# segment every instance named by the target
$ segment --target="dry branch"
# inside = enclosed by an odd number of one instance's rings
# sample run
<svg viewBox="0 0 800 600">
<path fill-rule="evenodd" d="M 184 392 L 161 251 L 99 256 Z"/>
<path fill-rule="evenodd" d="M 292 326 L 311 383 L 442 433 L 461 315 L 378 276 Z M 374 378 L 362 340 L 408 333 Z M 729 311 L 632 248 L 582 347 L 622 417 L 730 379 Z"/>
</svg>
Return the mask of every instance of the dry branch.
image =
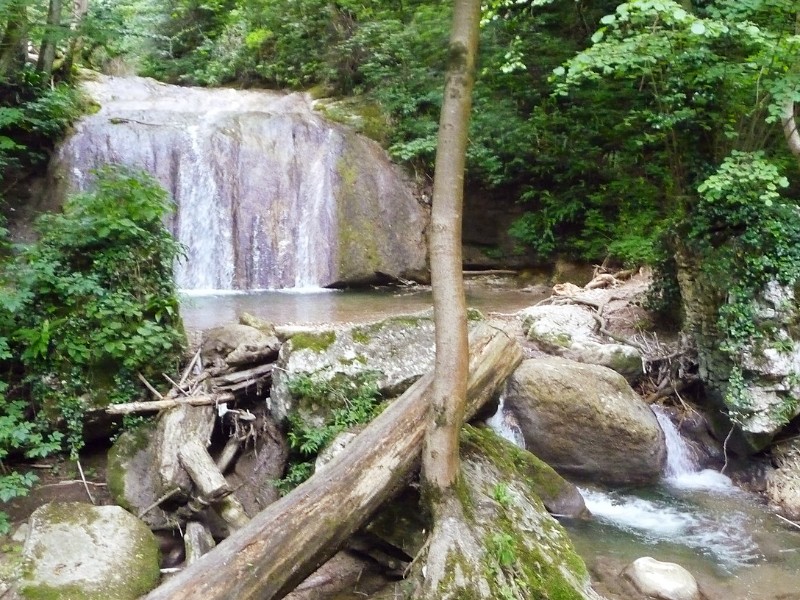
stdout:
<svg viewBox="0 0 800 600">
<path fill-rule="evenodd" d="M 107 414 L 121 415 L 146 412 L 156 412 L 179 406 L 197 406 L 214 405 L 233 401 L 235 398 L 233 394 L 229 392 L 211 395 L 205 394 L 174 399 L 160 400 L 145 402 L 135 402 L 123 404 L 111 405 L 104 409 Z"/>
</svg>

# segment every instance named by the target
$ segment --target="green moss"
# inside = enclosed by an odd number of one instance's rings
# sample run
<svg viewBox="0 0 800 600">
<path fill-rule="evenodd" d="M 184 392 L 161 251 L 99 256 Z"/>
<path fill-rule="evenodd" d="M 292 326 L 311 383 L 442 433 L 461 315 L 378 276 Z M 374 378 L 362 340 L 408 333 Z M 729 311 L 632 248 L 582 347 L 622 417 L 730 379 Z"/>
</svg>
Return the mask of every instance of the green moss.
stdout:
<svg viewBox="0 0 800 600">
<path fill-rule="evenodd" d="M 383 145 L 387 142 L 390 130 L 390 121 L 379 103 L 360 97 L 354 97 L 336 101 L 319 102 L 314 107 L 329 120 L 350 126 L 356 131 L 374 140 Z M 317 91 L 313 87 L 309 92 L 320 97 L 325 96 L 325 90 Z"/>
<path fill-rule="evenodd" d="M 318 333 L 298 333 L 291 337 L 292 350 L 309 350 L 313 352 L 320 353 L 325 351 L 336 341 L 336 333 L 332 331 L 327 331 Z"/>
<path fill-rule="evenodd" d="M 127 560 L 118 565 L 119 570 L 127 575 L 126 583 L 87 581 L 84 585 L 72 584 L 61 586 L 54 586 L 42 584 L 21 586 L 21 593 L 24 598 L 31 600 L 133 600 L 147 593 L 156 586 L 160 577 L 160 551 L 155 537 L 144 524 L 140 524 L 131 541 L 131 552 Z M 67 503 L 53 503 L 47 506 L 44 515 L 48 522 L 69 524 L 87 529 L 95 520 L 102 518 L 90 505 L 69 502 Z M 36 557 L 25 566 L 24 580 L 32 576 Z"/>
<path fill-rule="evenodd" d="M 420 327 L 423 323 L 432 324 L 433 321 L 432 312 L 429 310 L 422 313 L 409 315 L 402 315 L 390 317 L 378 322 L 363 325 L 353 328 L 352 333 L 352 338 L 356 343 L 367 344 L 382 331 L 388 329 L 412 329 Z"/>
<path fill-rule="evenodd" d="M 484 316 L 478 309 L 473 308 L 467 308 L 467 318 L 468 322 L 478 322 L 486 320 Z"/>
<path fill-rule="evenodd" d="M 562 495 L 570 484 L 566 481 L 551 467 L 531 453 L 523 450 L 506 441 L 489 428 L 483 427 L 479 428 L 468 425 L 462 429 L 461 435 L 462 453 L 466 456 L 472 454 L 486 456 L 502 471 L 509 474 L 519 473 L 525 477 L 525 482 L 533 494 L 548 503 Z"/>
<path fill-rule="evenodd" d="M 138 453 L 147 448 L 153 431 L 155 427 L 154 423 L 146 423 L 134 429 L 123 432 L 117 439 L 109 451 L 106 470 L 106 481 L 109 493 L 115 502 L 127 510 L 134 509 L 125 500 L 125 475 L 127 463 Z"/>
</svg>

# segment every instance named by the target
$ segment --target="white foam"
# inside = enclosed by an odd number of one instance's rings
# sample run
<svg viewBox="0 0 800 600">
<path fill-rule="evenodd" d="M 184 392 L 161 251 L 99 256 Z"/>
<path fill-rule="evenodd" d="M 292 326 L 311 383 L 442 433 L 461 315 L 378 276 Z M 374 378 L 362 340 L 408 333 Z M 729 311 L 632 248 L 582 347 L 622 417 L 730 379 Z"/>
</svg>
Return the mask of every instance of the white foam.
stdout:
<svg viewBox="0 0 800 600">
<path fill-rule="evenodd" d="M 672 503 L 667 501 L 645 499 L 629 495 L 581 489 L 587 507 L 597 520 L 617 527 L 650 543 L 667 542 L 689 547 L 713 558 L 724 567 L 734 567 L 749 564 L 761 557 L 759 548 L 744 526 L 747 517 L 737 512 L 729 512 L 718 519 L 702 511 L 697 507 Z"/>
</svg>

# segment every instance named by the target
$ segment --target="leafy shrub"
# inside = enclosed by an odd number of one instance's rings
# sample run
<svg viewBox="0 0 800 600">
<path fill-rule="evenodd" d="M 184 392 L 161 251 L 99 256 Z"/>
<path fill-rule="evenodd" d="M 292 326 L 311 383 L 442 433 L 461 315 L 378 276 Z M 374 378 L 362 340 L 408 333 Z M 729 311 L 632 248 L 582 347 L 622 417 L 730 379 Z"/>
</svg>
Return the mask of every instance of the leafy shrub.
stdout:
<svg viewBox="0 0 800 600">
<path fill-rule="evenodd" d="M 288 438 L 291 453 L 290 466 L 285 477 L 278 483 L 278 487 L 285 493 L 300 484 L 313 474 L 314 460 L 318 453 L 340 433 L 355 425 L 369 422 L 379 413 L 381 407 L 378 401 L 380 394 L 377 383 L 378 374 L 374 372 L 367 372 L 352 378 L 339 376 L 329 379 L 318 376 L 300 375 L 291 379 L 288 383 L 290 392 L 296 397 L 306 399 L 325 406 L 336 406 L 327 422 L 319 427 L 311 425 L 298 414 L 290 415 Z"/>
<path fill-rule="evenodd" d="M 35 410 L 42 411 L 52 421 L 67 424 L 69 448 L 74 455 L 81 448 L 83 414 L 86 406 L 129 401 L 141 393 L 134 383 L 137 371 L 148 375 L 173 370 L 184 341 L 172 273 L 173 264 L 182 251 L 161 223 L 170 207 L 167 195 L 150 177 L 118 167 L 99 169 L 93 191 L 75 195 L 66 202 L 63 213 L 44 215 L 38 221 L 39 241 L 24 250 L 5 274 L 18 299 L 13 312 L 12 348 L 23 366 Z"/>
</svg>

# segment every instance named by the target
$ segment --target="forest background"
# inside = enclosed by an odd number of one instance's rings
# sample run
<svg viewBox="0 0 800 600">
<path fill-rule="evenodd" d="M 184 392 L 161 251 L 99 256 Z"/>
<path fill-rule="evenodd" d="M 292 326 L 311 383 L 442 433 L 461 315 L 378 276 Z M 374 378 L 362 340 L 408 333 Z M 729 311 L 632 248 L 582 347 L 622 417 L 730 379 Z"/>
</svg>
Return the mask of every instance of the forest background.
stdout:
<svg viewBox="0 0 800 600">
<path fill-rule="evenodd" d="M 675 254 L 692 256 L 725 298 L 718 313 L 722 344 L 734 363 L 753 334 L 749 300 L 770 281 L 794 286 L 800 274 L 798 143 L 793 108 L 800 99 L 800 17 L 794 0 L 636 0 L 626 3 L 580 0 L 490 0 L 484 5 L 467 164 L 467 189 L 505 207 L 524 205 L 525 211 L 509 230 L 522 252 L 531 252 L 543 262 L 559 257 L 657 267 L 656 302 L 675 313 L 680 306 L 675 276 Z M 77 92 L 78 68 L 147 75 L 167 82 L 191 85 L 299 89 L 340 101 L 325 104 L 327 117 L 348 122 L 379 142 L 425 186 L 432 176 L 452 4 L 435 0 L 76 0 L 6 0 L 0 9 L 0 194 L 12 206 L 25 200 L 29 178 L 43 169 L 53 145 L 89 107 Z M 146 369 L 149 355 L 175 361 L 182 346 L 174 287 L 165 275 L 180 249 L 170 243 L 159 223 L 170 201 L 140 174 L 108 171 L 96 193 L 40 224 L 40 241 L 24 249 L 5 246 L 0 317 L 0 459 L 21 454 L 36 456 L 66 445 L 75 454 L 82 445 L 79 399 L 101 371 L 110 375 L 120 402 L 137 395 L 134 373 Z M 143 258 L 119 253 L 134 240 L 145 243 L 148 264 L 126 288 L 109 266 Z M 10 470 L 0 477 L 0 501 L 23 492 L 33 479 Z M 50 410 L 68 425 L 65 434 L 37 418 Z M 123 197 L 130 212 L 112 211 Z M 105 301 L 86 305 L 89 295 Z"/>
</svg>

